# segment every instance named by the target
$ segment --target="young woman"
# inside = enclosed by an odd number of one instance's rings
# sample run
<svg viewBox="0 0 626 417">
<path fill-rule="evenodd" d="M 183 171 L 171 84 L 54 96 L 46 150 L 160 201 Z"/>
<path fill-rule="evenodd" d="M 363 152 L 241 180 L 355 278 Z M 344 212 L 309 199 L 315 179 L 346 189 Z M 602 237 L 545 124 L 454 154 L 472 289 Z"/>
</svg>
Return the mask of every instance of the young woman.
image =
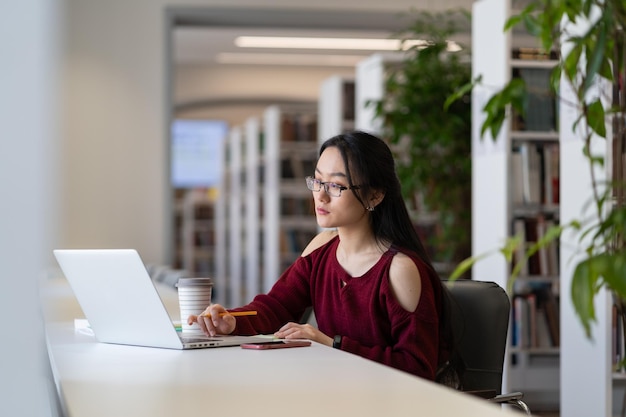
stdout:
<svg viewBox="0 0 626 417">
<path fill-rule="evenodd" d="M 403 200 L 393 158 L 389 148 L 381 139 L 363 132 L 351 132 L 331 138 L 322 145 L 314 176 L 306 178 L 306 184 L 313 194 L 317 221 L 320 227 L 331 230 L 322 232 L 311 241 L 300 257 L 282 275 L 268 294 L 258 295 L 249 305 L 229 311 L 258 310 L 258 315 L 251 317 L 219 316 L 227 310 L 219 304 L 210 305 L 205 311 L 213 318 L 190 316 L 189 323 L 197 322 L 206 334 L 274 334 L 277 338 L 294 339 L 308 339 L 352 353 L 434 381 L 438 366 L 444 359 L 440 353 L 440 319 L 442 308 L 442 285 L 428 258 L 411 222 Z M 297 322 L 308 306 L 313 306 L 318 328 Z"/>
</svg>

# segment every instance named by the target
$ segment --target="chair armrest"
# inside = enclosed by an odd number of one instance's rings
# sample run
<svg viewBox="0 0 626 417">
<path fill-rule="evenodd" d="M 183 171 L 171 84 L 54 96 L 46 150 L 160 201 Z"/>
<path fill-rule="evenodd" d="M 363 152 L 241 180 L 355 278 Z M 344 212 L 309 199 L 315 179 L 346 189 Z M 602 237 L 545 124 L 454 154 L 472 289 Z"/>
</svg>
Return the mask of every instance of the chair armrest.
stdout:
<svg viewBox="0 0 626 417">
<path fill-rule="evenodd" d="M 515 406 L 526 413 L 528 416 L 532 416 L 529 408 L 522 400 L 523 396 L 523 392 L 511 392 L 513 393 L 501 394 L 496 396 L 492 398 L 488 399 L 488 401 L 500 404 L 506 404 Z"/>
</svg>

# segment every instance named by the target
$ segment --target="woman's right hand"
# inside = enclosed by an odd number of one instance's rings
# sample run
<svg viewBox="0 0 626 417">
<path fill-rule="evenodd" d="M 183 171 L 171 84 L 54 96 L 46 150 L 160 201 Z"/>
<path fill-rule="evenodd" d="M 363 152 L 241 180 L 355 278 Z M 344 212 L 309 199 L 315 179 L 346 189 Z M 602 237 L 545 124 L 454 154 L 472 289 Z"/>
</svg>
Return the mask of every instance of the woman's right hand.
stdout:
<svg viewBox="0 0 626 417">
<path fill-rule="evenodd" d="M 227 312 L 225 308 L 219 304 L 211 304 L 198 316 L 192 315 L 188 317 L 187 321 L 190 325 L 196 322 L 204 333 L 210 336 L 214 336 L 218 334 L 229 334 L 234 331 L 236 324 L 236 318 Z"/>
</svg>

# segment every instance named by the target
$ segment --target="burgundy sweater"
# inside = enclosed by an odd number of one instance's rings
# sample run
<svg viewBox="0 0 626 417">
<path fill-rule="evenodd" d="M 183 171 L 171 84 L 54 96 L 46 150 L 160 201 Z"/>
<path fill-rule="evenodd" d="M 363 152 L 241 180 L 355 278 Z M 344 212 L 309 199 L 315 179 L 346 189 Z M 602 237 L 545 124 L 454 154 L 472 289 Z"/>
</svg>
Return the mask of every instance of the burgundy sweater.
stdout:
<svg viewBox="0 0 626 417">
<path fill-rule="evenodd" d="M 268 294 L 257 295 L 249 305 L 232 310 L 258 310 L 258 316 L 237 318 L 237 325 L 234 334 L 269 334 L 275 332 L 284 324 L 291 321 L 298 322 L 307 306 L 313 306 L 319 330 L 331 337 L 342 335 L 341 349 L 430 380 L 434 379 L 438 363 L 439 339 L 439 314 L 441 302 L 441 282 L 417 256 L 409 251 L 401 251 L 413 259 L 420 273 L 422 289 L 418 307 L 414 312 L 408 312 L 396 301 L 389 280 L 389 269 L 393 257 L 400 249 L 391 247 L 370 270 L 360 277 L 350 277 L 336 260 L 336 250 L 340 239 L 336 237 L 308 255 L 298 259 L 284 272 Z"/>
</svg>

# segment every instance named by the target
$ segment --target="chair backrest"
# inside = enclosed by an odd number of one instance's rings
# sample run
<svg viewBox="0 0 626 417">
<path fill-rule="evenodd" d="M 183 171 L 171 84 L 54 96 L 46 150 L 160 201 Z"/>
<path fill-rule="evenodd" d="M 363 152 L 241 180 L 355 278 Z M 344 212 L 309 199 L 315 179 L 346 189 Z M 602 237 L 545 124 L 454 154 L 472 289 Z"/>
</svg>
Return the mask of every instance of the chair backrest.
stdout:
<svg viewBox="0 0 626 417">
<path fill-rule="evenodd" d="M 492 282 L 478 281 L 461 279 L 454 281 L 444 281 L 450 296 L 444 306 L 449 313 L 457 351 L 463 361 L 465 369 L 461 376 L 462 391 L 492 391 L 496 396 L 501 393 L 503 369 L 511 304 L 508 295 L 500 286 Z"/>
</svg>

